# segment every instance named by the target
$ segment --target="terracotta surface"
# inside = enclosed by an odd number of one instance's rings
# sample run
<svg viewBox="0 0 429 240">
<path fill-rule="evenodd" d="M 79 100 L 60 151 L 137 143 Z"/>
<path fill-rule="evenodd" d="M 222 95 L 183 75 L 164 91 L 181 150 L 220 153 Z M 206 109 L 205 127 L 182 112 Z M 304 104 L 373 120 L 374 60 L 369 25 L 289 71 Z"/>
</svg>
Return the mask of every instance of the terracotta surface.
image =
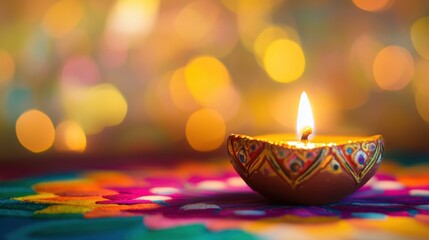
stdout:
<svg viewBox="0 0 429 240">
<path fill-rule="evenodd" d="M 348 196 L 365 184 L 376 172 L 382 159 L 384 147 L 384 141 L 381 135 L 377 135 L 365 138 L 349 138 L 350 141 L 343 137 L 327 137 L 315 139 L 311 146 L 291 141 L 293 137 L 289 135 L 276 135 L 252 138 L 248 136 L 232 134 L 228 139 L 227 147 L 231 162 L 237 172 L 250 187 L 255 191 L 272 200 L 288 204 L 317 205 L 332 203 L 339 201 Z"/>
</svg>

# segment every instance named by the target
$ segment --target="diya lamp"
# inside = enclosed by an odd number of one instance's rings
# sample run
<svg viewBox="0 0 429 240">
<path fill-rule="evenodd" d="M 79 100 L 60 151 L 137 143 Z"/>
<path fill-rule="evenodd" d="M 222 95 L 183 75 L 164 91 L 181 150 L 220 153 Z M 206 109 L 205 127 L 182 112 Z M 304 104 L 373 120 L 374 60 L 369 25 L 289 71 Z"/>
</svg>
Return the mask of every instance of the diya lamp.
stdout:
<svg viewBox="0 0 429 240">
<path fill-rule="evenodd" d="M 240 134 L 233 134 L 228 137 L 227 147 L 231 162 L 237 172 L 253 190 L 272 200 L 288 204 L 315 205 L 334 203 L 350 195 L 366 183 L 376 172 L 381 162 L 384 149 L 384 141 L 381 135 L 376 135 L 368 137 L 324 136 L 314 136 L 314 122 L 310 104 L 307 96 L 304 91 L 301 96 L 298 113 L 297 132 L 298 137 L 292 134 L 275 134 L 253 137 Z"/>
</svg>

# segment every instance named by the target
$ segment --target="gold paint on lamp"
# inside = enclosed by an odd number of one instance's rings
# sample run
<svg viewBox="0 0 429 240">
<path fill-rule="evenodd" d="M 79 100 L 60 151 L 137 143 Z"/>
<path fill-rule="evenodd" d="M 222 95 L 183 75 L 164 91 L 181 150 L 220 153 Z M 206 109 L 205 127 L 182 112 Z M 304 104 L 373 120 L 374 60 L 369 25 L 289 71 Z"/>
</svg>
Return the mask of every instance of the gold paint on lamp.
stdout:
<svg viewBox="0 0 429 240">
<path fill-rule="evenodd" d="M 254 137 L 238 134 L 231 134 L 228 139 L 227 147 L 231 162 L 237 172 L 252 189 L 272 200 L 294 204 L 316 205 L 336 202 L 346 197 L 364 185 L 375 173 L 381 163 L 384 147 L 384 141 L 381 135 L 377 135 L 369 137 L 317 137 L 311 142 L 305 142 L 293 141 L 293 135 L 279 134 Z"/>
<path fill-rule="evenodd" d="M 228 137 L 227 147 L 231 162 L 236 171 L 253 190 L 274 201 L 290 204 L 309 205 L 319 205 L 337 202 L 353 193 L 362 186 L 375 174 L 382 160 L 384 148 L 384 141 L 381 135 L 376 135 L 368 137 L 330 136 L 316 136 L 310 141 L 308 137 L 314 133 L 314 123 L 312 119 L 308 120 L 304 123 L 297 124 L 297 131 L 302 133 L 300 140 L 296 140 L 295 136 L 288 134 L 275 134 L 253 137 L 240 134 L 233 134 Z M 305 104 L 310 111 L 309 103 L 301 104 L 299 116 L 312 116 L 311 112 L 301 112 L 301 106 Z"/>
</svg>

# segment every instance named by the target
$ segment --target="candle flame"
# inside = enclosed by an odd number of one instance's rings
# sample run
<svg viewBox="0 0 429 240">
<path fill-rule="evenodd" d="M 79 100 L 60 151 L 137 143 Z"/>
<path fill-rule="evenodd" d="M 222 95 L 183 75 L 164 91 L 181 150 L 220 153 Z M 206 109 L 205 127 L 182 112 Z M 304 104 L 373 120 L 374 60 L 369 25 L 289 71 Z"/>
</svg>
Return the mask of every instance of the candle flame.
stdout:
<svg viewBox="0 0 429 240">
<path fill-rule="evenodd" d="M 301 139 L 305 131 L 311 130 L 312 133 L 308 136 L 308 139 L 312 139 L 315 135 L 314 119 L 310 103 L 307 95 L 305 91 L 301 93 L 301 95 L 298 112 L 297 123 L 296 132 L 297 130 L 297 139 Z"/>
</svg>

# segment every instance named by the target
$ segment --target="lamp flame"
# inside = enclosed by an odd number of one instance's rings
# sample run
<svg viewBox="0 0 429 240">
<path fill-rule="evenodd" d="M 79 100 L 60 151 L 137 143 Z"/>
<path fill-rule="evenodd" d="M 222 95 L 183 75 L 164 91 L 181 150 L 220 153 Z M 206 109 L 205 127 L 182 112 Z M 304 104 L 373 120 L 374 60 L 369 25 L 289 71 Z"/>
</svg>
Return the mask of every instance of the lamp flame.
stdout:
<svg viewBox="0 0 429 240">
<path fill-rule="evenodd" d="M 311 139 L 315 136 L 315 134 L 314 119 L 310 103 L 307 95 L 305 91 L 301 94 L 299 105 L 297 121 L 297 125 L 296 129 L 297 133 L 297 138 L 301 140 L 303 140 L 305 134 L 306 135 L 304 140 Z"/>
</svg>

